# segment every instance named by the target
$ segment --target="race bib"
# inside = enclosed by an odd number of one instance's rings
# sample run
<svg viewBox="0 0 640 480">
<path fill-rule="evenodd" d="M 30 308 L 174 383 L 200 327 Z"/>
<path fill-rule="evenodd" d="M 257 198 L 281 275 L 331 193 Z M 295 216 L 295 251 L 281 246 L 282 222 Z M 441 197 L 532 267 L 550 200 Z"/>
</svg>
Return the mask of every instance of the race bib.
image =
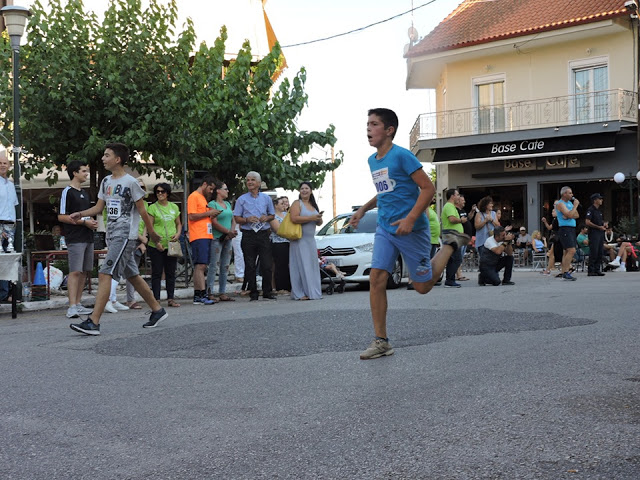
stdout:
<svg viewBox="0 0 640 480">
<path fill-rule="evenodd" d="M 107 203 L 107 217 L 113 219 L 121 217 L 121 200 L 117 199 L 109 199 Z"/>
<path fill-rule="evenodd" d="M 395 180 L 389 178 L 389 172 L 387 167 L 381 169 L 373 171 L 372 176 L 373 182 L 375 186 L 377 194 L 382 194 L 386 193 L 393 192 L 396 183 Z"/>
<path fill-rule="evenodd" d="M 212 224 L 209 222 L 207 225 L 207 232 L 210 236 L 212 233 Z"/>
</svg>

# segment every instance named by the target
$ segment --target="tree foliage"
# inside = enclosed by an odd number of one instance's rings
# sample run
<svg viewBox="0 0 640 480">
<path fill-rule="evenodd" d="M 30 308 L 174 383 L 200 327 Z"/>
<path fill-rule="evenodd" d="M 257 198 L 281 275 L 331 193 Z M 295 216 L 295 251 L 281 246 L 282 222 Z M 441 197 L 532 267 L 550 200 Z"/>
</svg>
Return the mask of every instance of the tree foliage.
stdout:
<svg viewBox="0 0 640 480">
<path fill-rule="evenodd" d="M 157 0 L 149 0 L 148 8 L 142 9 L 141 0 L 113 0 L 100 23 L 94 13 L 86 11 L 81 0 L 49 0 L 47 10 L 39 0 L 32 7 L 32 16 L 27 29 L 27 43 L 21 49 L 21 132 L 27 160 L 24 171 L 27 178 L 50 167 L 60 167 L 74 159 L 85 159 L 95 172 L 101 170 L 102 149 L 109 140 L 127 143 L 144 161 L 136 167 L 143 171 L 151 165 L 145 161 L 152 155 L 155 164 L 180 177 L 185 164 L 189 172 L 204 170 L 227 182 L 232 190 L 249 170 L 259 171 L 270 187 L 296 188 L 301 180 L 309 180 L 317 187 L 323 183 L 325 173 L 341 164 L 322 160 L 302 161 L 313 145 L 334 145 L 336 141 L 333 125 L 322 132 L 300 131 L 295 123 L 307 102 L 304 86 L 306 74 L 303 68 L 291 81 L 284 79 L 274 91 L 274 77 L 281 54 L 279 46 L 257 64 L 252 63 L 250 44 L 246 43 L 230 65 L 224 58 L 226 31 L 224 27 L 212 48 L 202 43 L 194 56 L 196 37 L 190 20 L 176 36 L 177 9 L 175 0 L 163 5 Z M 4 75 L 0 81 L 0 132 L 11 138 L 11 79 Z M 10 46 L 6 36 L 0 44 L 0 65 L 6 72 L 11 70 Z M 58 180 L 54 171 L 51 182 Z"/>
</svg>

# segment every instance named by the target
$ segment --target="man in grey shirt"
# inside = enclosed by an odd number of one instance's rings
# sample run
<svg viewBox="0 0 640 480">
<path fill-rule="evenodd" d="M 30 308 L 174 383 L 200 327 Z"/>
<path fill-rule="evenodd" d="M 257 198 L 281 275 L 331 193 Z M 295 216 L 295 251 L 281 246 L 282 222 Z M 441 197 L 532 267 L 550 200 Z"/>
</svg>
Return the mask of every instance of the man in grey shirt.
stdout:
<svg viewBox="0 0 640 480">
<path fill-rule="evenodd" d="M 162 239 L 153 229 L 153 223 L 146 211 L 144 201 L 144 192 L 134 177 L 125 172 L 124 167 L 129 158 L 129 151 L 126 145 L 118 143 L 111 143 L 106 146 L 102 160 L 105 167 L 111 174 L 103 179 L 96 204 L 93 208 L 71 214 L 70 219 L 76 221 L 83 217 L 100 214 L 106 206 L 107 210 L 107 231 L 108 253 L 99 272 L 99 285 L 94 310 L 83 322 L 69 325 L 72 330 L 89 335 L 100 335 L 100 319 L 110 295 L 112 278 L 126 278 L 143 298 L 152 311 L 149 321 L 142 326 L 146 328 L 153 328 L 169 316 L 155 298 L 147 283 L 140 276 L 134 254 L 137 244 L 139 222 L 140 218 L 145 222 L 150 239 L 157 243 Z"/>
</svg>

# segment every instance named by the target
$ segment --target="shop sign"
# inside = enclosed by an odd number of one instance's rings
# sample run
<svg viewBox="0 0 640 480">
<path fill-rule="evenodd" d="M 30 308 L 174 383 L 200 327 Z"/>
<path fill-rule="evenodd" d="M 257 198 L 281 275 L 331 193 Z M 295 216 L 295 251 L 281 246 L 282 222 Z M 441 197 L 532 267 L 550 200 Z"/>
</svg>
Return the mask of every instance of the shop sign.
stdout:
<svg viewBox="0 0 640 480">
<path fill-rule="evenodd" d="M 559 156 L 555 157 L 550 157 L 546 159 L 545 169 L 554 169 L 575 168 L 580 166 L 580 161 L 577 157 L 571 156 Z"/>
<path fill-rule="evenodd" d="M 609 132 L 595 135 L 578 135 L 514 141 L 471 145 L 460 145 L 436 149 L 433 163 L 451 163 L 490 160 L 503 160 L 505 171 L 514 171 L 536 169 L 535 157 L 550 157 L 549 162 L 545 161 L 540 163 L 540 168 L 571 168 L 580 166 L 574 154 L 615 151 L 615 132 Z M 527 159 L 531 160 L 531 163 L 519 162 Z"/>
<path fill-rule="evenodd" d="M 528 158 L 523 158 L 519 159 L 504 159 L 504 171 L 521 171 L 536 170 L 536 160 Z"/>
</svg>

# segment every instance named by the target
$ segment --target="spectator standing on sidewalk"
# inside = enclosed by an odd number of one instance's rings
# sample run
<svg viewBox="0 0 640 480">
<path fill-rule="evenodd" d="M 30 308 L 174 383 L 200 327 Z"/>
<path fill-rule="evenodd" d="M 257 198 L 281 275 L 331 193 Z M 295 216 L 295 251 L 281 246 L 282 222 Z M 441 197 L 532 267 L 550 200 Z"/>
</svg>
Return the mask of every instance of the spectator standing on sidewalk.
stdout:
<svg viewBox="0 0 640 480">
<path fill-rule="evenodd" d="M 467 219 L 462 222 L 463 232 L 471 238 L 473 235 L 473 230 L 474 218 L 476 214 L 476 205 L 474 204 L 471 208 L 470 212 L 468 214 L 464 209 L 466 202 L 465 195 L 460 192 L 457 206 L 456 206 L 461 219 Z M 462 274 L 462 263 L 468 246 L 466 245 L 461 248 L 461 264 L 457 271 L 456 278 L 457 281 L 465 281 L 470 280 Z"/>
<path fill-rule="evenodd" d="M 602 264 L 604 256 L 604 248 L 605 232 L 608 222 L 605 222 L 600 208 L 603 202 L 603 197 L 598 193 L 594 193 L 590 198 L 592 204 L 588 209 L 585 216 L 585 223 L 589 230 L 588 237 L 590 254 L 589 255 L 588 276 L 602 276 L 606 275 L 602 271 Z"/>
<path fill-rule="evenodd" d="M 568 186 L 564 186 L 561 190 L 561 197 L 556 203 L 556 208 L 559 227 L 558 235 L 563 249 L 562 264 L 562 279 L 575 282 L 576 278 L 572 276 L 570 272 L 571 264 L 576 248 L 576 220 L 579 216 L 578 208 L 581 202 L 573 197 L 572 189 Z"/>
<path fill-rule="evenodd" d="M 248 287 L 251 301 L 258 300 L 259 295 L 256 276 L 257 270 L 257 259 L 260 258 L 260 262 L 262 278 L 262 294 L 264 299 L 277 300 L 277 296 L 272 289 L 272 267 L 273 263 L 270 240 L 270 223 L 273 219 L 275 212 L 271 198 L 264 193 L 260 192 L 261 177 L 258 172 L 252 171 L 246 174 L 246 183 L 248 192 L 239 197 L 234 208 L 234 218 L 242 230 L 242 248 L 245 264 L 245 278 L 248 282 Z"/>
<path fill-rule="evenodd" d="M 474 220 L 474 224 L 476 231 L 476 248 L 478 252 L 478 258 L 480 259 L 484 244 L 489 237 L 493 236 L 493 231 L 495 227 L 500 225 L 495 211 L 493 210 L 494 204 L 492 197 L 486 196 L 479 201 L 477 206 L 478 210 Z"/>
<path fill-rule="evenodd" d="M 444 206 L 441 215 L 443 230 L 455 231 L 464 235 L 463 223 L 466 223 L 467 218 L 461 218 L 456 207 L 459 202 L 459 193 L 457 189 L 448 189 L 445 194 L 447 202 Z M 460 288 L 462 285 L 456 282 L 456 274 L 462 262 L 462 248 L 455 250 L 449 258 L 446 268 L 446 272 L 444 288 Z"/>
<path fill-rule="evenodd" d="M 67 318 L 77 318 L 81 315 L 91 314 L 93 310 L 85 307 L 81 304 L 82 295 L 88 272 L 92 272 L 94 259 L 94 232 L 97 228 L 97 221 L 89 217 L 82 218 L 76 221 L 71 219 L 70 214 L 84 210 L 88 210 L 91 206 L 89 194 L 86 190 L 82 189 L 82 184 L 88 180 L 89 174 L 89 168 L 85 161 L 73 160 L 67 166 L 67 172 L 71 181 L 69 186 L 65 187 L 61 195 L 58 219 L 63 225 L 63 233 L 67 245 L 69 272 L 67 283 L 67 289 L 69 304 L 66 314 Z"/>
<path fill-rule="evenodd" d="M 16 193 L 14 184 L 8 178 L 9 162 L 5 151 L 0 151 L 0 228 L 1 244 L 2 250 L 6 252 L 10 243 L 12 243 L 15 229 L 16 215 L 15 207 L 19 204 Z M 5 280 L 0 280 L 0 301 L 10 301 L 9 288 L 9 282 Z"/>
<path fill-rule="evenodd" d="M 197 305 L 211 305 L 217 303 L 206 296 L 205 271 L 209 263 L 211 243 L 213 236 L 213 227 L 210 220 L 220 214 L 222 210 L 212 209 L 208 206 L 208 202 L 211 198 L 215 187 L 215 180 L 212 176 L 208 175 L 202 179 L 202 183 L 188 196 L 188 221 L 189 239 L 192 251 L 192 260 L 194 264 L 194 294 L 193 303 Z"/>
</svg>

